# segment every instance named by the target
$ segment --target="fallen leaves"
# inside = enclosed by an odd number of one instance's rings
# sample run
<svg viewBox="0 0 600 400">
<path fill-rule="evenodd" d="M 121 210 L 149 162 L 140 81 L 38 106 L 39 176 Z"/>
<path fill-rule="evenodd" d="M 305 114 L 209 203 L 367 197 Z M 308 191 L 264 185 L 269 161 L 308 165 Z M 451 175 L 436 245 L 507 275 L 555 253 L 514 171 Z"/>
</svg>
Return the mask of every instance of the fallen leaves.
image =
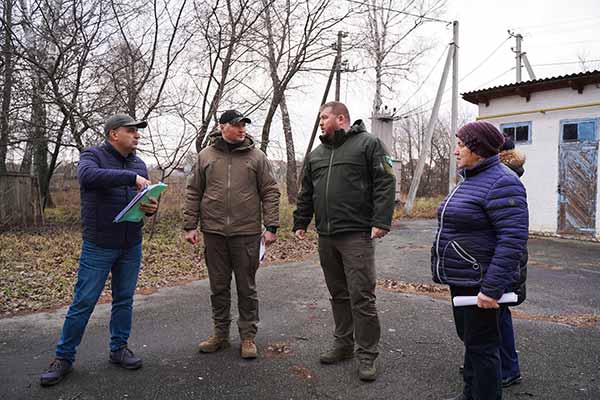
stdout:
<svg viewBox="0 0 600 400">
<path fill-rule="evenodd" d="M 436 298 L 448 300 L 450 299 L 449 290 L 447 286 L 435 284 L 414 283 L 401 281 L 390 279 L 386 279 L 382 280 L 377 280 L 377 287 L 387 291 L 404 293 L 417 294 L 424 294 Z"/>
<path fill-rule="evenodd" d="M 53 209 L 48 213 L 45 226 L 3 232 L 0 238 L 0 317 L 52 309 L 71 303 L 77 276 L 78 261 L 81 250 L 81 235 L 78 220 L 79 209 Z M 168 213 L 160 217 L 151 240 L 149 235 L 150 223 L 146 225 L 142 262 L 136 294 L 150 294 L 161 288 L 207 278 L 202 245 L 193 246 L 184 242 L 181 236 L 181 216 L 177 213 Z M 317 248 L 316 233 L 310 230 L 305 241 L 297 240 L 290 231 L 290 227 L 284 226 L 278 235 L 278 239 L 268 250 L 264 265 L 303 260 L 315 253 Z M 110 302 L 110 276 L 105 285 L 100 302 Z"/>
</svg>

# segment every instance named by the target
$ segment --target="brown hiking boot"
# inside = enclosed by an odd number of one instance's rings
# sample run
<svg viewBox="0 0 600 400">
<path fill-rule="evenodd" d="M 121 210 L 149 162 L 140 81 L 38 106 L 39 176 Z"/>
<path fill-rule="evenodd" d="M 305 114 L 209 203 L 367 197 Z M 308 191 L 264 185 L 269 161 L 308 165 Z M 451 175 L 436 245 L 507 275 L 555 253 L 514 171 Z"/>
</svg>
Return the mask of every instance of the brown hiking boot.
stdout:
<svg viewBox="0 0 600 400">
<path fill-rule="evenodd" d="M 200 352 L 207 353 L 211 353 L 215 352 L 219 350 L 226 349 L 230 347 L 230 343 L 228 337 L 212 335 L 206 340 L 199 343 L 198 347 Z"/>
<path fill-rule="evenodd" d="M 245 359 L 253 359 L 257 357 L 257 347 L 254 341 L 254 339 L 250 338 L 246 338 L 248 339 L 242 339 L 240 349 L 241 353 L 241 357 Z"/>
</svg>

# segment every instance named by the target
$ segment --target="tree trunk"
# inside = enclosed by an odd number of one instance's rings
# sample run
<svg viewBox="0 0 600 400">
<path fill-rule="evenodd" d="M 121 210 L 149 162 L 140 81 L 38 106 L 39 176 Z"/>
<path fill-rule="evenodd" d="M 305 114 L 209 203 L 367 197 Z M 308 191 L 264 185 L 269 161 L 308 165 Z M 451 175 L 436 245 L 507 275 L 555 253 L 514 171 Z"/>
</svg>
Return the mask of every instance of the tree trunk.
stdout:
<svg viewBox="0 0 600 400">
<path fill-rule="evenodd" d="M 9 131 L 9 116 L 11 99 L 13 70 L 12 57 L 13 50 L 12 45 L 12 0 L 5 0 L 3 17 L 4 23 L 4 42 L 2 50 L 4 57 L 3 61 L 4 65 L 3 75 L 2 103 L 0 111 L 0 175 L 7 172 L 6 159 L 8 147 Z"/>
<path fill-rule="evenodd" d="M 33 160 L 34 172 L 38 179 L 39 187 L 42 203 L 42 208 L 45 208 L 48 191 L 48 141 L 46 129 L 46 110 L 42 96 L 42 92 L 44 84 L 44 80 L 40 77 L 34 77 L 33 81 L 32 100 L 32 111 L 31 122 L 32 130 Z"/>
<path fill-rule="evenodd" d="M 291 123 L 287 106 L 285 95 L 283 95 L 280 102 L 280 109 L 282 117 L 282 122 L 286 145 L 287 166 L 286 177 L 286 183 L 288 200 L 290 204 L 296 204 L 298 193 L 297 171 L 297 167 L 295 155 L 295 151 L 292 132 Z"/>
<path fill-rule="evenodd" d="M 279 86 L 274 85 L 279 85 L 278 78 L 277 80 L 273 78 L 274 89 L 273 90 L 273 97 L 269 108 L 263 124 L 262 134 L 261 141 L 261 150 L 266 153 L 269 141 L 270 131 L 271 126 L 273 118 L 278 106 L 281 101 L 282 97 Z"/>
</svg>

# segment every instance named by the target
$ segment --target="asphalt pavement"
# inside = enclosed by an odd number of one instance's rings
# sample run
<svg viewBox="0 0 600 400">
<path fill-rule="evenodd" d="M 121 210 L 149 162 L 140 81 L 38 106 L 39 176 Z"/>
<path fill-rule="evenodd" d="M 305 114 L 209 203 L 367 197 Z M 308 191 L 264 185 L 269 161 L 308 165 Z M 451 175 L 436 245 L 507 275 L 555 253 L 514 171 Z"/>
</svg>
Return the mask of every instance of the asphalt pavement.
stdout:
<svg viewBox="0 0 600 400">
<path fill-rule="evenodd" d="M 98 305 L 90 321 L 72 373 L 57 386 L 46 388 L 39 387 L 39 375 L 51 361 L 66 309 L 0 320 L 0 399 L 59 399 L 68 400 L 125 399 L 444 399 L 458 393 L 463 385 L 457 368 L 462 362 L 462 344 L 456 336 L 449 301 L 426 295 L 399 293 L 378 289 L 378 306 L 382 327 L 381 352 L 378 362 L 380 376 L 375 383 L 363 383 L 357 377 L 357 360 L 352 360 L 336 365 L 320 365 L 317 356 L 331 344 L 333 325 L 327 292 L 317 258 L 313 257 L 306 262 L 274 265 L 259 269 L 258 276 L 261 321 L 257 338 L 260 354 L 257 360 L 249 361 L 239 358 L 239 340 L 236 329 L 232 329 L 232 348 L 213 354 L 197 353 L 197 343 L 211 333 L 208 280 L 198 281 L 181 286 L 162 289 L 154 294 L 136 297 L 133 330 L 129 345 L 144 361 L 143 369 L 135 371 L 125 370 L 108 363 L 108 324 L 111 305 Z M 600 317 L 600 244 L 533 237 L 529 244 L 530 254 L 527 301 L 517 308 L 522 317 L 514 320 L 523 379 L 521 384 L 504 390 L 504 399 L 577 399 L 600 400 L 600 324 L 579 328 L 569 322 Z M 429 260 L 430 248 L 435 232 L 435 220 L 400 221 L 390 234 L 377 243 L 377 278 L 431 284 Z"/>
</svg>

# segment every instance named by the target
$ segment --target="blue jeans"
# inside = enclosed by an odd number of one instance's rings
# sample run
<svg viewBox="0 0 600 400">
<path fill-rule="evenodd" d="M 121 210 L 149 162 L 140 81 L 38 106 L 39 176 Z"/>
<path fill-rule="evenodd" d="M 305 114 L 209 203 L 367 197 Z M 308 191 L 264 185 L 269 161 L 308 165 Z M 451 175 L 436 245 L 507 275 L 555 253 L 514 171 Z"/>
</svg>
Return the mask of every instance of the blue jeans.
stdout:
<svg viewBox="0 0 600 400">
<path fill-rule="evenodd" d="M 133 247 L 125 249 L 108 249 L 99 247 L 92 243 L 84 241 L 79 262 L 78 277 L 74 292 L 73 301 L 68 310 L 64 323 L 61 336 L 56 349 L 56 357 L 74 362 L 76 350 L 82 339 L 86 326 L 104 287 L 108 275 L 112 272 L 112 305 L 110 325 L 110 348 L 113 352 L 126 345 L 131 331 L 133 297 L 137 283 L 141 260 L 142 248 L 141 243 Z"/>
<path fill-rule="evenodd" d="M 508 379 L 520 376 L 520 372 L 518 356 L 516 351 L 514 334 L 510 309 L 506 306 L 501 306 L 499 311 L 500 315 L 500 329 L 502 340 L 500 351 L 502 370 L 502 379 Z"/>
</svg>

